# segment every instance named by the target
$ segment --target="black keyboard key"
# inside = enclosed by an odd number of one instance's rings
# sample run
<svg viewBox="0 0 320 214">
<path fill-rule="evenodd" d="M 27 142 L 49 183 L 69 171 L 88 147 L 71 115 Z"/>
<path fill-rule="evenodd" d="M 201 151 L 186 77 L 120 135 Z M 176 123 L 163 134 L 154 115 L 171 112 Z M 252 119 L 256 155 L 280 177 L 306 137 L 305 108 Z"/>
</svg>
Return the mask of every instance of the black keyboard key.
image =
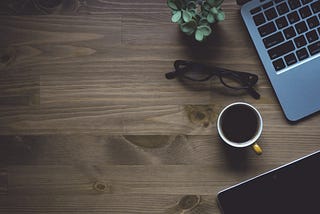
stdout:
<svg viewBox="0 0 320 214">
<path fill-rule="evenodd" d="M 258 26 L 264 23 L 265 23 L 266 20 L 265 19 L 264 15 L 261 13 L 258 14 L 253 17 L 253 21 L 254 20 L 256 26 Z"/>
<path fill-rule="evenodd" d="M 290 10 L 289 9 L 287 5 L 286 2 L 284 2 L 276 6 L 277 10 L 280 16 L 281 15 L 286 13 Z"/>
<path fill-rule="evenodd" d="M 306 6 L 304 7 L 300 9 L 299 8 L 299 12 L 302 18 L 304 18 L 309 17 L 312 13 L 309 7 L 310 6 Z"/>
<path fill-rule="evenodd" d="M 315 41 L 318 40 L 319 37 L 318 36 L 316 30 L 313 30 L 311 31 L 307 33 L 306 32 L 306 37 L 310 44 L 311 43 Z"/>
<path fill-rule="evenodd" d="M 277 18 L 277 13 L 275 9 L 273 8 L 271 8 L 265 11 L 265 15 L 267 19 L 267 20 L 271 20 L 275 18 L 276 16 Z"/>
<path fill-rule="evenodd" d="M 282 58 L 281 58 L 279 59 L 278 59 L 272 62 L 274 67 L 276 71 L 278 71 L 286 67 L 285 66 L 283 59 L 282 61 Z"/>
<path fill-rule="evenodd" d="M 287 39 L 289 39 L 297 35 L 296 34 L 296 33 L 293 27 L 289 27 L 287 28 L 283 31 L 286 38 Z"/>
<path fill-rule="evenodd" d="M 317 42 L 308 46 L 309 51 L 311 55 L 314 55 L 320 52 L 320 41 Z"/>
<path fill-rule="evenodd" d="M 315 16 L 312 17 L 308 19 L 307 20 L 308 25 L 310 29 L 311 29 L 318 26 L 319 25 L 319 21 L 317 17 Z"/>
<path fill-rule="evenodd" d="M 285 0 L 276 0 L 274 1 L 276 4 L 281 2 Z"/>
<path fill-rule="evenodd" d="M 278 28 L 279 29 L 281 29 L 289 25 L 288 24 L 288 23 L 285 16 L 284 16 L 282 17 L 281 17 L 277 19 L 275 20 L 277 21 L 275 21 Z"/>
<path fill-rule="evenodd" d="M 266 48 L 269 48 L 284 41 L 284 38 L 281 32 L 278 32 L 274 34 L 267 37 L 263 39 L 263 42 Z"/>
<path fill-rule="evenodd" d="M 251 14 L 253 15 L 261 11 L 261 7 L 257 7 L 251 10 L 250 11 Z"/>
<path fill-rule="evenodd" d="M 307 27 L 304 21 L 302 21 L 298 23 L 295 25 L 295 28 L 298 34 L 300 34 L 306 32 L 308 28 Z"/>
<path fill-rule="evenodd" d="M 301 4 L 299 0 L 288 0 L 289 5 L 292 10 L 293 10 L 301 6 Z"/>
<path fill-rule="evenodd" d="M 258 28 L 259 34 L 260 32 L 261 37 L 263 37 L 272 33 L 276 31 L 276 28 L 274 23 L 272 22 L 270 22 Z"/>
<path fill-rule="evenodd" d="M 300 20 L 300 18 L 297 12 L 295 11 L 292 12 L 287 15 L 287 17 L 288 19 L 291 24 L 292 24 Z"/>
<path fill-rule="evenodd" d="M 320 11 L 320 1 L 317 1 L 313 3 L 312 2 L 311 7 L 314 13 L 316 13 Z"/>
<path fill-rule="evenodd" d="M 272 6 L 273 4 L 273 2 L 271 1 L 267 3 L 266 3 L 263 5 L 262 6 L 263 9 L 266 9 Z"/>
<path fill-rule="evenodd" d="M 285 61 L 287 65 L 288 66 L 289 66 L 297 62 L 297 60 L 294 54 L 295 53 L 292 53 L 284 57 Z"/>
<path fill-rule="evenodd" d="M 291 40 L 286 42 L 280 45 L 273 48 L 268 51 L 269 57 L 272 59 L 274 59 L 281 56 L 286 54 L 294 50 L 295 48 L 293 43 Z"/>
<path fill-rule="evenodd" d="M 302 48 L 304 49 L 301 49 L 297 51 L 296 52 L 297 58 L 298 56 L 299 61 L 301 61 L 309 57 L 309 55 L 306 49 L 307 48 Z"/>
<path fill-rule="evenodd" d="M 299 48 L 306 45 L 307 43 L 306 39 L 305 39 L 304 35 L 302 35 L 300 36 L 295 38 L 294 41 L 295 44 L 297 48 Z"/>
<path fill-rule="evenodd" d="M 311 0 L 301 0 L 302 4 L 304 4 L 304 5 L 309 3 L 313 1 Z"/>
</svg>

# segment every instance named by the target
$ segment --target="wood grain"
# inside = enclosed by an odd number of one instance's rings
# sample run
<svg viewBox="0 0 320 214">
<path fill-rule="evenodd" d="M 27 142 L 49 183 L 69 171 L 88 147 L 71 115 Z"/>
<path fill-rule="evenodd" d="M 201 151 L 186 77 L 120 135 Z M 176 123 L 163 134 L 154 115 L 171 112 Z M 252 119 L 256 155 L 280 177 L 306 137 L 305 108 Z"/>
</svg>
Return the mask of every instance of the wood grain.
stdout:
<svg viewBox="0 0 320 214">
<path fill-rule="evenodd" d="M 26 134 L 72 133 L 125 134 L 212 134 L 212 130 L 203 132 L 201 123 L 197 123 L 200 127 L 187 123 L 190 116 L 185 114 L 185 110 L 191 104 L 209 105 L 213 113 L 204 123 L 213 123 L 221 107 L 234 101 L 235 97 L 239 100 L 260 104 L 272 104 L 276 103 L 266 78 L 254 67 L 259 67 L 255 62 L 256 56 L 250 57 L 243 63 L 243 52 L 254 53 L 249 42 L 242 43 L 237 35 L 224 36 L 226 29 L 218 29 L 217 35 L 205 45 L 186 44 L 191 40 L 182 39 L 176 26 L 164 20 L 168 14 L 156 15 L 147 13 L 143 15 L 103 16 L 68 16 L 62 15 L 46 16 L 39 19 L 33 16 L 23 17 L 9 16 L 1 21 L 5 30 L 1 37 L 3 57 L 2 73 L 20 84 L 34 84 L 31 95 L 21 97 L 21 86 L 12 84 L 3 86 L 3 92 L 10 90 L 15 93 L 3 93 L 5 105 L 2 109 L 3 115 L 1 129 L 3 134 L 11 134 L 15 133 Z M 214 80 L 201 85 L 188 82 L 169 81 L 164 78 L 164 74 L 172 69 L 173 59 L 200 59 L 205 62 L 234 69 L 240 65 L 261 76 L 258 89 L 263 97 L 258 103 L 245 93 L 235 93 L 222 87 L 220 83 Z M 236 29 L 239 22 L 236 9 L 229 15 L 234 20 L 226 21 L 225 28 Z M 25 104 L 22 108 L 7 108 L 9 103 L 16 104 Z M 171 28 L 173 35 L 168 37 L 168 32 Z M 228 58 L 224 57 L 223 52 L 228 53 Z M 215 57 L 215 63 L 210 61 Z M 220 54 L 206 54 L 210 52 Z M 231 64 L 229 58 L 233 59 Z"/>
<path fill-rule="evenodd" d="M 17 1 L 3 0 L 0 5 L 1 7 L 0 14 L 9 15 L 37 15 L 60 14 L 85 14 L 94 15 L 117 14 L 129 14 L 135 13 L 139 14 L 152 13 L 162 13 L 168 11 L 163 1 L 139 0 L 133 2 L 129 0 L 115 1 L 83 0 L 19 0 Z"/>
<path fill-rule="evenodd" d="M 289 161 L 317 150 L 318 142 L 315 138 L 302 142 L 304 138 L 297 133 L 293 136 L 288 132 L 283 132 L 283 141 L 277 140 L 271 136 L 263 136 L 259 141 L 264 151 L 264 156 L 257 156 L 249 149 L 242 152 L 225 147 L 217 136 L 211 136 L 169 135 L 128 135 L 120 136 L 79 134 L 69 135 L 37 135 L 1 136 L 0 151 L 0 162 L 6 166 L 59 166 L 67 165 L 72 166 L 77 165 L 98 166 L 113 165 L 210 165 L 220 169 L 230 164 L 229 168 L 244 168 L 249 167 L 258 170 L 266 170 L 274 166 L 283 164 L 283 161 Z M 238 166 L 236 160 L 241 160 Z M 311 137 L 312 133 L 314 130 L 309 132 Z M 288 149 L 293 153 L 287 153 Z"/>
<path fill-rule="evenodd" d="M 132 1 L 80 0 L 2 0 L 0 6 L 0 213 L 57 213 L 119 213 L 200 214 L 219 213 L 215 195 L 224 188 L 308 154 L 319 149 L 319 114 L 314 115 L 296 124 L 289 124 L 284 117 L 241 19 L 239 8 L 233 0 L 225 0 L 223 7 L 227 19 L 215 26 L 212 37 L 200 44 L 182 34 L 176 24 L 171 23 L 169 10 L 165 1 L 138 0 Z M 257 156 L 249 149 L 235 150 L 223 145 L 217 134 L 216 127 L 217 116 L 224 106 L 235 101 L 248 102 L 256 106 L 261 113 L 264 121 L 264 130 L 259 141 L 264 151 L 263 156 Z M 173 62 L 177 59 L 185 59 L 257 74 L 260 78 L 256 87 L 262 98 L 256 101 L 246 93 L 227 90 L 216 79 L 200 84 L 186 81 L 165 79 L 164 75 L 173 69 Z"/>
<path fill-rule="evenodd" d="M 8 191 L 8 174 L 7 169 L 3 168 L 0 168 L 0 198 L 2 194 L 3 195 L 7 195 Z"/>
<path fill-rule="evenodd" d="M 183 195 L 166 195 L 162 196 L 156 195 L 148 195 L 144 194 L 115 196 L 111 197 L 109 195 L 93 194 L 94 195 L 81 196 L 77 197 L 71 196 L 43 196 L 17 197 L 17 199 L 7 202 L 16 205 L 13 209 L 1 205 L 0 212 L 4 213 L 8 212 L 23 213 L 44 213 L 48 212 L 53 213 L 127 213 L 131 214 L 144 213 L 155 213 L 163 214 L 161 213 L 174 214 L 183 212 L 186 213 L 208 214 L 219 211 L 216 205 L 212 196 L 201 196 L 201 200 L 191 211 L 188 207 L 192 206 L 193 201 L 188 201 L 180 203 L 180 200 L 186 197 Z M 49 201 L 52 203 L 47 203 Z"/>
<path fill-rule="evenodd" d="M 40 213 L 50 212 L 59 213 L 91 212 L 96 213 L 104 212 L 109 213 L 179 213 L 183 211 L 190 213 L 202 213 L 219 212 L 215 199 L 216 193 L 224 188 L 312 152 L 318 148 L 318 143 L 307 143 L 307 148 L 303 145 L 291 148 L 292 142 L 284 141 L 281 146 L 271 142 L 266 143 L 261 142 L 265 153 L 261 156 L 255 155 L 253 151 L 248 150 L 240 152 L 226 147 L 217 139 L 210 136 L 120 136 L 66 135 L 40 136 L 5 136 L 1 137 L 0 151 L 1 163 L 6 165 L 6 169 L 2 170 L 0 182 L 2 189 L 0 196 L 0 213 L 12 212 L 17 213 L 25 213 L 29 212 Z M 94 187 L 96 183 L 106 186 L 103 190 L 98 190 Z M 199 203 L 185 197 L 200 198 Z M 193 207 L 190 211 L 187 207 Z"/>
</svg>

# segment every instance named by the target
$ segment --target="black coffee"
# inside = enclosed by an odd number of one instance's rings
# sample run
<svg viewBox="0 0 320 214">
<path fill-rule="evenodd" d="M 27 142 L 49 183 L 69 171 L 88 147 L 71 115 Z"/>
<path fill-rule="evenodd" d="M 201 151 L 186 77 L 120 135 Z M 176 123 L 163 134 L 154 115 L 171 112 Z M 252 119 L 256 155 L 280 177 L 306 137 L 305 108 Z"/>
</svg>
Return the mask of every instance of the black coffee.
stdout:
<svg viewBox="0 0 320 214">
<path fill-rule="evenodd" d="M 248 106 L 244 105 L 234 105 L 225 110 L 221 118 L 221 127 L 224 135 L 229 141 L 240 143 L 245 142 L 253 138 L 255 135 L 258 129 L 258 117 L 255 111 Z"/>
</svg>

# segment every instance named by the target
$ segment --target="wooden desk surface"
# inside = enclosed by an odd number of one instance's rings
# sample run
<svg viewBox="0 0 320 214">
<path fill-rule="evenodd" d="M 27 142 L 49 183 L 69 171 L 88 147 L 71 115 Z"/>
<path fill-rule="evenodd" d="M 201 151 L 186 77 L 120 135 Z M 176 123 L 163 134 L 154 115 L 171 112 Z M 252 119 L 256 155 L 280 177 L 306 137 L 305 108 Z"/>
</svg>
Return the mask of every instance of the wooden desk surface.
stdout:
<svg viewBox="0 0 320 214">
<path fill-rule="evenodd" d="M 177 25 L 170 22 L 170 12 L 163 0 L 132 0 L 114 1 L 59 0 L 53 1 L 24 0 L 20 1 L 1 1 L 0 8 L 0 213 L 159 213 L 163 214 L 186 213 L 219 213 L 216 201 L 216 193 L 226 187 L 320 149 L 320 116 L 316 115 L 294 125 L 288 123 L 282 113 L 240 17 L 239 8 L 233 0 L 225 0 L 223 6 L 227 19 L 216 26 L 213 37 L 203 44 L 197 44 L 180 33 Z M 260 110 L 264 121 L 264 128 L 260 143 L 264 151 L 262 156 L 255 155 L 250 149 L 236 152 L 225 148 L 218 140 L 216 126 L 217 115 L 224 106 L 235 101 L 244 101 L 252 104 Z M 186 59 L 204 62 L 223 67 L 256 73 L 259 77 L 257 89 L 261 94 L 261 100 L 255 100 L 246 94 L 234 94 L 212 81 L 203 85 L 166 80 L 163 75 L 171 69 L 175 59 Z"/>
</svg>

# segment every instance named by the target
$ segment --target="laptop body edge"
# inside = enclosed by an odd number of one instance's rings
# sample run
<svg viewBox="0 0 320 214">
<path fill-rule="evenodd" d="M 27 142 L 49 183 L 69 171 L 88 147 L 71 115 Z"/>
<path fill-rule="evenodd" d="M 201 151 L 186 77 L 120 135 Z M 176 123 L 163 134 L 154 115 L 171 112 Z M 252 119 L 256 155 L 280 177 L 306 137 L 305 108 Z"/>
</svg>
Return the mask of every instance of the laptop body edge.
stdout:
<svg viewBox="0 0 320 214">
<path fill-rule="evenodd" d="M 261 4 L 259 0 L 253 0 L 248 2 L 241 7 L 241 15 L 252 41 L 253 42 L 260 59 L 263 66 L 280 104 L 286 118 L 292 122 L 300 120 L 320 110 L 320 98 L 318 99 L 320 92 L 320 59 L 319 54 L 310 60 L 304 62 L 298 63 L 298 65 L 289 68 L 282 72 L 277 72 L 272 63 L 255 24 L 249 11 L 256 6 Z"/>
</svg>

